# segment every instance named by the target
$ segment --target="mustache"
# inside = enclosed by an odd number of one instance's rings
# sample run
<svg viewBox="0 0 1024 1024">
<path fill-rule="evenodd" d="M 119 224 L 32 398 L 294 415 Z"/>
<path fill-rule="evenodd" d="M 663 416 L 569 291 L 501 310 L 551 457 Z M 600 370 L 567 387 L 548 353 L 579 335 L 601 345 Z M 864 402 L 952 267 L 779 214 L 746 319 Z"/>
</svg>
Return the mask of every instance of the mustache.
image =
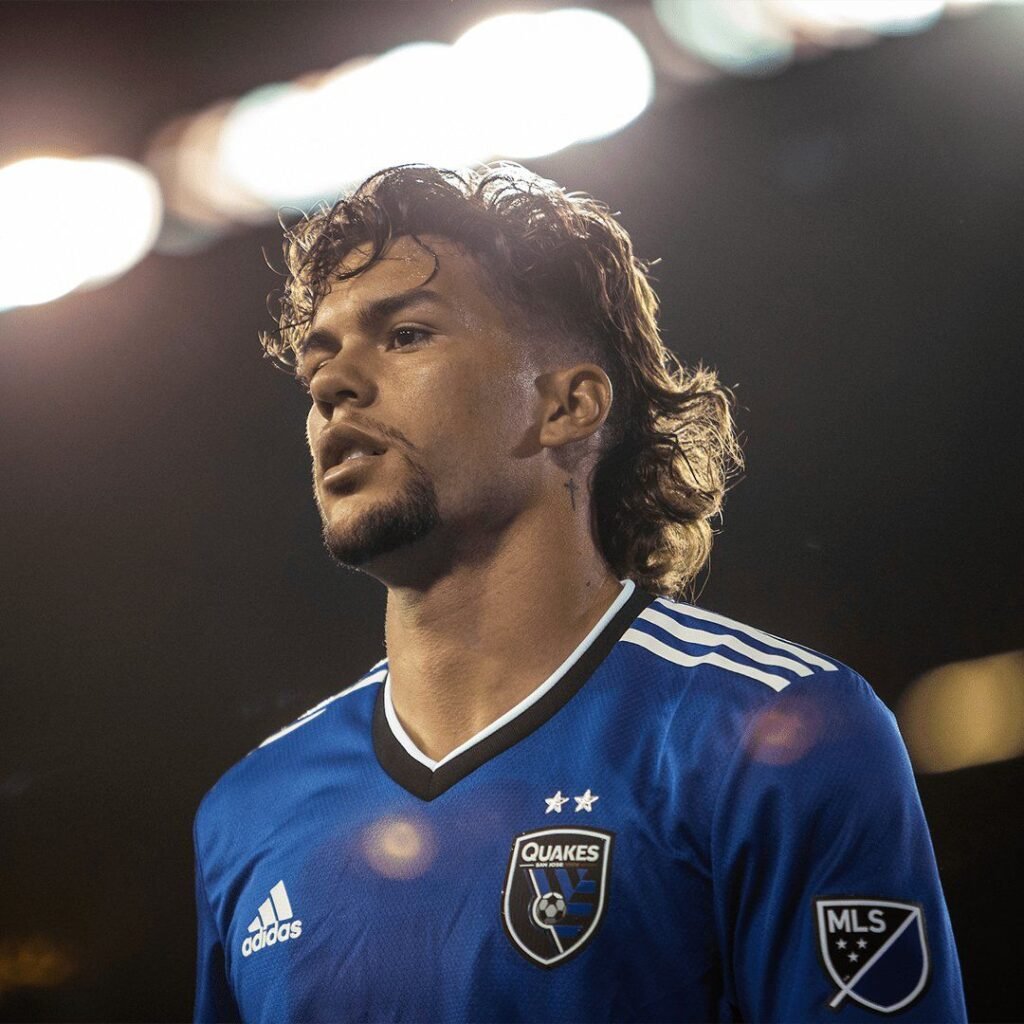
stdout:
<svg viewBox="0 0 1024 1024">
<path fill-rule="evenodd" d="M 409 450 L 418 451 L 417 446 L 399 429 L 382 423 L 367 419 L 365 429 L 373 431 L 389 442 L 395 442 Z M 360 427 L 360 423 L 354 422 L 355 426 Z"/>
<path fill-rule="evenodd" d="M 418 447 L 401 430 L 371 418 L 346 418 L 345 425 L 353 429 L 384 441 L 388 447 L 395 447 L 407 453 L 419 451 Z M 330 439 L 333 427 L 328 423 L 315 440 L 307 433 L 307 440 L 316 462 L 325 462 L 333 443 Z"/>
</svg>

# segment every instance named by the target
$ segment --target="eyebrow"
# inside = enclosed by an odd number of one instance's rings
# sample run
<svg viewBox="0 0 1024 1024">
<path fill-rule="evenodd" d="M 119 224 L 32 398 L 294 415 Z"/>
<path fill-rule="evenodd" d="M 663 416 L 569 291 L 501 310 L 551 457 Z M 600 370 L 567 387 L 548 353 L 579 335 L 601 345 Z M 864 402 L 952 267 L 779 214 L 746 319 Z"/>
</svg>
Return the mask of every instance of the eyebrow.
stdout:
<svg viewBox="0 0 1024 1024">
<path fill-rule="evenodd" d="M 426 304 L 432 304 L 447 309 L 451 307 L 441 294 L 430 288 L 421 286 L 409 290 L 380 298 L 358 308 L 356 312 L 356 323 L 360 330 L 368 332 L 388 318 L 415 306 Z M 310 332 L 297 346 L 297 356 L 301 357 L 310 348 L 320 344 L 336 344 L 337 338 L 333 332 L 325 328 L 320 328 Z"/>
</svg>

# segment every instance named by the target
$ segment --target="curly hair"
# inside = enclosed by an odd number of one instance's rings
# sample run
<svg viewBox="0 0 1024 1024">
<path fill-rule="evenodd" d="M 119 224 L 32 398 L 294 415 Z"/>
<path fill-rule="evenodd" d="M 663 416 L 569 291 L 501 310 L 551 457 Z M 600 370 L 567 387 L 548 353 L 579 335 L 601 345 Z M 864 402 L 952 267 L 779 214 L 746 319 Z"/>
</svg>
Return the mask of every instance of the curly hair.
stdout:
<svg viewBox="0 0 1024 1024">
<path fill-rule="evenodd" d="M 506 300 L 527 323 L 568 344 L 575 353 L 589 353 L 609 374 L 614 395 L 599 456 L 590 480 L 592 525 L 601 552 L 613 573 L 651 591 L 682 599 L 711 554 L 713 517 L 720 512 L 728 483 L 744 462 L 732 416 L 733 394 L 701 363 L 689 371 L 662 342 L 656 320 L 658 300 L 649 281 L 650 263 L 636 257 L 629 236 L 606 205 L 583 192 L 570 192 L 508 160 L 461 172 L 414 164 L 383 169 L 333 205 L 323 203 L 284 232 L 285 285 L 267 298 L 278 329 L 260 333 L 264 355 L 293 373 L 299 346 L 332 282 L 352 277 L 376 263 L 392 240 L 407 235 L 426 248 L 418 235 L 435 234 L 454 242 L 484 269 L 485 284 Z M 339 265 L 358 245 L 367 258 L 343 271 Z"/>
</svg>

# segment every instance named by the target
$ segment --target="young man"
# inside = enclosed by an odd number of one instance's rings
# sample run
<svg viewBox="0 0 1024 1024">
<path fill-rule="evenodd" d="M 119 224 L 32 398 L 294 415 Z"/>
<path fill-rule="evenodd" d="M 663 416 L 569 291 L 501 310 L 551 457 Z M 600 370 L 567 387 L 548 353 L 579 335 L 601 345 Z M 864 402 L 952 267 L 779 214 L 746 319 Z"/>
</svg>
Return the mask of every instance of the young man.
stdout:
<svg viewBox="0 0 1024 1024">
<path fill-rule="evenodd" d="M 704 563 L 729 473 L 740 462 L 727 393 L 709 370 L 685 371 L 660 342 L 655 297 L 625 232 L 603 205 L 509 165 L 461 176 L 422 166 L 391 168 L 286 233 L 288 271 L 277 332 L 263 336 L 266 353 L 284 362 L 311 394 L 307 432 L 325 544 L 334 560 L 372 575 L 387 587 L 386 658 L 261 744 L 219 780 L 200 805 L 194 828 L 199 938 L 196 1021 L 554 1021 L 867 1020 L 883 1014 L 936 1022 L 966 1019 L 954 944 L 911 768 L 891 715 L 860 676 L 834 659 L 677 599 Z"/>
</svg>

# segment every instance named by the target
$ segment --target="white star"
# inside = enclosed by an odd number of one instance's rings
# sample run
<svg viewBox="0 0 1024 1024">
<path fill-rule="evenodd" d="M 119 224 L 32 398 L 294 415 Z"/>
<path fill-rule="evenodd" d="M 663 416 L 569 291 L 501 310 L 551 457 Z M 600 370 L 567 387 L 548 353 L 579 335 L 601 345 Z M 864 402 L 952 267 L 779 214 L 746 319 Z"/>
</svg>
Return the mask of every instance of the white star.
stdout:
<svg viewBox="0 0 1024 1024">
<path fill-rule="evenodd" d="M 843 939 L 839 939 L 836 943 L 838 949 L 845 949 L 847 942 Z"/>
<path fill-rule="evenodd" d="M 592 794 L 589 786 L 583 795 L 574 797 L 576 804 L 575 811 L 578 812 L 584 810 L 591 813 L 593 803 L 599 799 L 599 796 Z"/>
<path fill-rule="evenodd" d="M 561 813 L 563 805 L 568 802 L 569 798 L 563 797 L 560 789 L 550 798 L 544 798 L 547 805 L 545 814 L 553 812 Z"/>
<path fill-rule="evenodd" d="M 848 959 L 852 962 L 856 962 L 859 960 L 859 956 L 856 952 L 852 952 L 848 955 Z"/>
<path fill-rule="evenodd" d="M 866 948 L 867 944 L 866 940 L 862 939 L 857 940 L 857 946 L 862 949 Z"/>
</svg>

